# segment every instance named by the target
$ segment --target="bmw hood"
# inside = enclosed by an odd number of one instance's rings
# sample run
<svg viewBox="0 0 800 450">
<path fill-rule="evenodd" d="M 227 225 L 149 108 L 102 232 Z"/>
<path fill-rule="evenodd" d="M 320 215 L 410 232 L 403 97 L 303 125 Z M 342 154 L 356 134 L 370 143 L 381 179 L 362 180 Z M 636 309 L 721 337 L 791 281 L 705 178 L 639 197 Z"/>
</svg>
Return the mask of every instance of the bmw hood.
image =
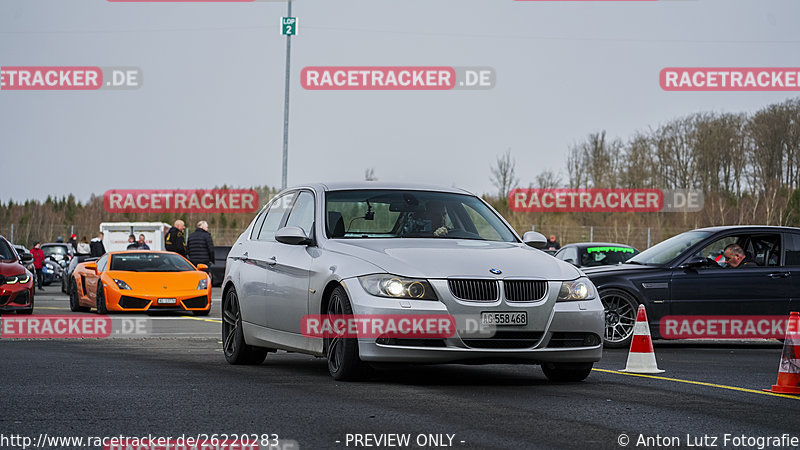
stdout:
<svg viewBox="0 0 800 450">
<path fill-rule="evenodd" d="M 329 240 L 326 246 L 328 250 L 353 256 L 371 263 L 392 274 L 417 278 L 439 278 L 458 277 L 481 278 L 501 278 L 518 277 L 553 280 L 570 280 L 578 277 L 582 274 L 573 266 L 524 244 L 485 241 L 452 239 L 359 239 L 357 240 Z"/>
</svg>

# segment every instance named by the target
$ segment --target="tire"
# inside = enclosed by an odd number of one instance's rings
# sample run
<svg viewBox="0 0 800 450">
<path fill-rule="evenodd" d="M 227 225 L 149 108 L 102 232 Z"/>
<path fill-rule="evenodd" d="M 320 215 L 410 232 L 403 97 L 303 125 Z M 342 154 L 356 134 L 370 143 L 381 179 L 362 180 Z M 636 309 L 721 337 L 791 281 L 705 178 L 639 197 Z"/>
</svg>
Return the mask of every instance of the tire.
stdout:
<svg viewBox="0 0 800 450">
<path fill-rule="evenodd" d="M 102 281 L 98 280 L 98 287 L 96 297 L 96 304 L 97 314 L 107 315 L 108 313 L 104 292 Z"/>
<path fill-rule="evenodd" d="M 371 373 L 371 367 L 359 359 L 357 338 L 324 338 L 324 348 L 330 374 L 336 381 L 354 381 L 366 379 Z M 332 292 L 329 298 L 327 311 L 327 315 L 352 315 L 353 311 L 347 295 L 343 287 L 337 286 Z"/>
<path fill-rule="evenodd" d="M 87 307 L 80 306 L 79 302 L 79 298 L 77 290 L 77 286 L 73 283 L 70 283 L 71 287 L 69 295 L 69 299 L 70 309 L 73 312 L 86 312 L 91 309 Z"/>
<path fill-rule="evenodd" d="M 588 377 L 591 372 L 594 363 L 543 363 L 541 367 L 545 375 L 550 381 L 561 382 L 577 382 L 582 381 Z"/>
<path fill-rule="evenodd" d="M 262 363 L 266 357 L 269 349 L 259 347 L 251 346 L 245 343 L 243 335 L 241 314 L 239 306 L 238 297 L 235 289 L 231 288 L 227 293 L 223 300 L 222 309 L 222 333 L 223 351 L 225 358 L 229 364 L 236 365 L 257 365 Z"/>
<path fill-rule="evenodd" d="M 600 298 L 605 310 L 605 326 L 604 345 L 609 348 L 624 348 L 629 347 L 631 342 L 639 304 L 634 296 L 623 290 L 619 289 L 607 289 L 600 292 Z"/>
</svg>

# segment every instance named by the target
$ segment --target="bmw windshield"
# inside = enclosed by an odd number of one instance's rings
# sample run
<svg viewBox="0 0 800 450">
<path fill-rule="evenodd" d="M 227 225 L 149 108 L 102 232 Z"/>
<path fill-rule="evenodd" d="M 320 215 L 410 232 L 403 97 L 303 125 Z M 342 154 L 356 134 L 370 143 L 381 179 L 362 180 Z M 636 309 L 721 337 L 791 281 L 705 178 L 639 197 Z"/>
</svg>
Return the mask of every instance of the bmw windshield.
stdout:
<svg viewBox="0 0 800 450">
<path fill-rule="evenodd" d="M 693 246 L 713 233 L 706 231 L 690 231 L 678 235 L 664 241 L 644 251 L 627 261 L 630 263 L 648 265 L 662 265 L 668 263 Z"/>
<path fill-rule="evenodd" d="M 437 192 L 402 190 L 352 190 L 328 192 L 326 198 L 326 231 L 329 238 L 420 238 L 465 239 L 511 242 L 518 242 L 514 234 L 496 214 L 479 199 L 471 195 Z"/>
</svg>

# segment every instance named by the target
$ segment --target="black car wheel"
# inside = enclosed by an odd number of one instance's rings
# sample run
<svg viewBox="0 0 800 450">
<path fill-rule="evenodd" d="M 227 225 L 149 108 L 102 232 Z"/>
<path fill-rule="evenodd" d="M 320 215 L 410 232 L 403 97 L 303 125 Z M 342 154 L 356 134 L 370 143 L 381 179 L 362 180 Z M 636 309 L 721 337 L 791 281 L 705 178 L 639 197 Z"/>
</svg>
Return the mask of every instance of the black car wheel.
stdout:
<svg viewBox="0 0 800 450">
<path fill-rule="evenodd" d="M 222 329 L 223 351 L 225 357 L 228 363 L 236 365 L 258 365 L 264 361 L 268 353 L 269 349 L 247 345 L 244 340 L 242 326 L 242 321 L 237 292 L 233 288 L 228 291 L 223 301 L 222 310 Z"/>
<path fill-rule="evenodd" d="M 70 289 L 69 298 L 70 310 L 73 312 L 84 312 L 89 311 L 90 308 L 86 307 L 80 306 L 79 302 L 79 298 L 76 285 L 72 284 Z"/>
<path fill-rule="evenodd" d="M 576 382 L 583 381 L 591 372 L 594 363 L 543 363 L 541 367 L 546 377 L 551 381 Z"/>
<path fill-rule="evenodd" d="M 108 314 L 105 297 L 104 295 L 104 291 L 102 283 L 98 279 L 98 287 L 96 297 L 96 308 L 98 314 Z"/>
<path fill-rule="evenodd" d="M 352 338 L 337 337 L 325 338 L 325 349 L 329 372 L 334 379 L 341 381 L 352 381 L 364 379 L 369 376 L 371 368 L 359 358 L 357 338 Z M 347 294 L 341 286 L 337 286 L 332 292 L 329 299 L 327 311 L 327 315 L 352 315 L 353 313 Z"/>
<path fill-rule="evenodd" d="M 638 309 L 638 303 L 634 297 L 626 291 L 618 289 L 608 289 L 600 292 L 600 298 L 603 304 L 605 311 L 605 331 L 604 342 L 606 347 L 615 348 L 621 348 L 628 347 L 631 342 Z"/>
</svg>

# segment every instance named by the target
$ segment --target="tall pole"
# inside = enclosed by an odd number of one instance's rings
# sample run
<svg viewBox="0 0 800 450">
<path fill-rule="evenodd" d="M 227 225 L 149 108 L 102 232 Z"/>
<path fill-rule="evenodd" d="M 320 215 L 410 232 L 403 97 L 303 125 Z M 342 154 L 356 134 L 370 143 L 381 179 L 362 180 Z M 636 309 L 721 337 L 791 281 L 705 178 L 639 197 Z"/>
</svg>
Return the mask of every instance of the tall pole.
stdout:
<svg viewBox="0 0 800 450">
<path fill-rule="evenodd" d="M 281 188 L 285 189 L 287 185 L 288 155 L 288 139 L 289 117 L 289 101 L 290 79 L 290 63 L 291 41 L 291 34 L 286 34 L 286 56 L 285 79 L 285 93 L 284 116 L 283 145 L 282 172 L 282 179 Z M 292 0 L 287 0 L 287 9 L 288 7 L 287 18 L 292 16 L 291 10 L 292 4 Z"/>
</svg>

